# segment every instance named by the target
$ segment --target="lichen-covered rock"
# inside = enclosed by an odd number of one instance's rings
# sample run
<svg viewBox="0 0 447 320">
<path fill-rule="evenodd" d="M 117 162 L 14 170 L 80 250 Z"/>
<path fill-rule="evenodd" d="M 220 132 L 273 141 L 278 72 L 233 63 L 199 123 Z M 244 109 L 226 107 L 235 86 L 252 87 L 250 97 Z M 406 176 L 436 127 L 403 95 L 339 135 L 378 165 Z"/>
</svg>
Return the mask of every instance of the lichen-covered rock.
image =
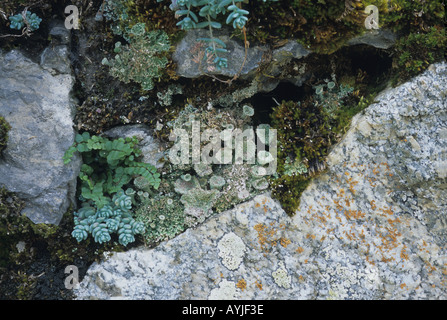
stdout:
<svg viewBox="0 0 447 320">
<path fill-rule="evenodd" d="M 45 223 L 58 224 L 62 216 L 74 202 L 76 189 L 76 181 L 79 171 L 80 161 L 77 156 L 70 165 L 63 165 L 63 155 L 73 142 L 75 134 L 73 127 L 73 105 L 70 94 L 74 80 L 70 74 L 53 75 L 15 50 L 0 55 L 0 114 L 7 120 L 11 127 L 7 147 L 3 152 L 0 161 L 0 185 L 17 194 L 21 198 L 26 201 L 26 205 L 22 213 L 30 218 L 34 223 Z"/>
<path fill-rule="evenodd" d="M 368 107 L 363 114 L 356 116 L 344 139 L 329 154 L 327 171 L 314 179 L 302 195 L 300 207 L 293 217 L 289 217 L 275 200 L 267 194 L 261 195 L 232 209 L 211 217 L 201 225 L 151 249 L 140 248 L 115 254 L 106 261 L 92 265 L 75 293 L 78 299 L 98 298 L 163 299 L 218 299 L 225 297 L 232 299 L 447 299 L 447 263 L 446 228 L 447 197 L 444 164 L 447 150 L 445 124 L 447 120 L 446 106 L 447 63 L 441 63 L 432 66 L 422 75 L 396 88 L 385 91 L 377 98 L 378 102 Z M 234 255 L 226 255 L 233 245 Z"/>
</svg>

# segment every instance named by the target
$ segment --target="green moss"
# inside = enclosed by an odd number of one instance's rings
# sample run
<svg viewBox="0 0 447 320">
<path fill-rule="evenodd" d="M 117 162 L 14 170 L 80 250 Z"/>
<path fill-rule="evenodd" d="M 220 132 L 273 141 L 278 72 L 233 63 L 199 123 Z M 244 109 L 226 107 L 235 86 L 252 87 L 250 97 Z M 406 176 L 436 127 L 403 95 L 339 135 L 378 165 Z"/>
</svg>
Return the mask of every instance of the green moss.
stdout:
<svg viewBox="0 0 447 320">
<path fill-rule="evenodd" d="M 326 80 L 312 88 L 314 94 L 309 95 L 301 101 L 284 101 L 278 106 L 274 108 L 271 115 L 273 128 L 277 129 L 278 149 L 278 159 L 277 176 L 270 179 L 273 196 L 280 201 L 287 213 L 293 215 L 298 207 L 301 194 L 314 176 L 325 170 L 325 160 L 332 146 L 340 140 L 349 124 L 352 117 L 368 105 L 370 99 L 359 99 L 354 93 L 354 88 L 344 84 L 338 84 L 334 81 Z"/>
<path fill-rule="evenodd" d="M 389 29 L 400 34 L 406 34 L 423 31 L 435 26 L 442 26 L 445 18 L 445 5 L 443 0 L 427 1 L 385 0 L 348 0 L 344 1 L 336 0 L 283 0 L 276 2 L 251 1 L 243 6 L 250 12 L 251 18 L 247 24 L 247 37 L 250 42 L 271 43 L 277 42 L 280 46 L 282 40 L 294 38 L 315 52 L 327 54 L 334 52 L 341 47 L 351 38 L 367 31 L 364 24 L 368 14 L 363 11 L 369 4 L 377 7 L 379 11 L 379 24 L 381 29 Z M 233 32 L 238 38 L 243 39 L 243 34 L 239 31 Z"/>
<path fill-rule="evenodd" d="M 386 6 L 379 7 L 381 24 L 383 28 L 391 29 L 396 32 L 408 34 L 425 30 L 433 26 L 443 26 L 445 15 L 445 4 L 443 0 L 423 1 L 391 0 L 389 0 Z"/>
<path fill-rule="evenodd" d="M 8 133 L 11 128 L 9 124 L 4 118 L 0 116 L 0 154 L 6 147 L 8 140 Z"/>
<path fill-rule="evenodd" d="M 428 32 L 420 33 L 412 33 L 398 40 L 395 46 L 394 52 L 394 59 L 393 64 L 395 68 L 395 72 L 398 79 L 402 81 L 406 80 L 424 71 L 431 64 L 445 58 L 445 49 L 447 46 L 447 35 L 445 29 L 443 29 L 432 27 Z"/>
<path fill-rule="evenodd" d="M 330 53 L 335 51 L 343 45 L 349 38 L 361 33 L 363 28 L 362 23 L 362 14 L 360 10 L 355 10 L 341 20 L 340 18 L 345 11 L 345 2 L 337 0 L 311 1 L 313 0 L 284 0 L 276 2 L 269 2 L 255 1 L 243 6 L 250 12 L 251 18 L 247 25 L 247 36 L 249 41 L 255 41 L 263 43 L 272 42 L 279 42 L 284 39 L 294 38 L 314 51 L 321 53 Z M 242 34 L 237 35 L 236 31 L 237 36 L 242 39 Z"/>
<path fill-rule="evenodd" d="M 303 175 L 297 175 L 291 176 L 285 175 L 281 177 L 276 179 L 271 179 L 270 183 L 272 191 L 272 196 L 280 202 L 282 207 L 288 215 L 294 215 L 298 207 L 299 207 L 301 195 L 307 187 L 311 181 L 311 177 Z"/>
</svg>

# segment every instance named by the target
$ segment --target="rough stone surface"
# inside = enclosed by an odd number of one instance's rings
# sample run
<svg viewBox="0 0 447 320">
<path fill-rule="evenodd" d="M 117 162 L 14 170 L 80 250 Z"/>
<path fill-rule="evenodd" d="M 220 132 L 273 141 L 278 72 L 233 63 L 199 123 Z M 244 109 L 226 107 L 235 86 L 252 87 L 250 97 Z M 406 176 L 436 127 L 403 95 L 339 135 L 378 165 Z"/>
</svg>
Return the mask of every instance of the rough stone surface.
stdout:
<svg viewBox="0 0 447 320">
<path fill-rule="evenodd" d="M 424 74 L 396 88 L 385 91 L 363 113 L 354 118 L 350 129 L 340 144 L 334 147 L 328 158 L 328 170 L 313 180 L 302 196 L 300 206 L 293 218 L 287 216 L 278 203 L 265 194 L 209 219 L 205 223 L 151 249 L 142 247 L 113 255 L 105 261 L 93 264 L 75 292 L 78 299 L 98 298 L 103 299 L 382 299 L 447 299 L 447 184 L 445 170 L 447 145 L 445 124 L 447 120 L 447 63 L 432 65 Z M 232 255 L 224 254 L 232 244 L 237 248 Z"/>
<path fill-rule="evenodd" d="M 41 55 L 41 61 L 40 63 L 41 67 L 49 71 L 53 74 L 61 73 L 62 74 L 70 74 L 71 70 L 69 59 L 69 51 L 66 45 L 56 45 L 58 46 L 50 47 L 46 48 Z"/>
<path fill-rule="evenodd" d="M 42 52 L 41 56 L 40 65 L 45 69 L 49 71 L 53 74 L 61 73 L 63 74 L 67 74 L 71 73 L 70 59 L 69 56 L 70 55 L 71 33 L 64 25 L 64 21 L 54 20 L 49 23 L 49 33 L 51 40 L 51 45 Z"/>
<path fill-rule="evenodd" d="M 177 46 L 172 58 L 177 64 L 177 75 L 188 78 L 195 78 L 205 74 L 217 74 L 232 77 L 237 74 L 244 76 L 254 72 L 258 67 L 262 60 L 262 56 L 267 50 L 267 46 L 255 46 L 248 49 L 246 60 L 245 57 L 245 49 L 243 43 L 232 39 L 223 32 L 217 30 L 215 35 L 226 44 L 226 49 L 230 52 L 225 54 L 220 55 L 228 59 L 228 67 L 218 70 L 213 68 L 214 64 L 212 61 L 208 63 L 203 59 L 204 51 L 207 45 L 196 40 L 200 38 L 208 38 L 209 34 L 206 30 L 198 29 L 194 29 L 188 31 L 184 37 Z"/>
<path fill-rule="evenodd" d="M 2 77 L 0 83 L 0 113 L 11 125 L 8 144 L 0 159 L 0 186 L 4 186 L 11 191 L 17 192 L 20 197 L 26 201 L 26 206 L 22 212 L 30 218 L 34 223 L 45 223 L 58 224 L 62 216 L 74 201 L 76 186 L 76 178 L 79 171 L 80 160 L 76 157 L 70 165 L 64 165 L 62 158 L 66 149 L 73 143 L 75 133 L 73 129 L 73 112 L 70 94 L 74 80 L 70 74 L 53 75 L 39 65 L 26 58 L 19 51 L 11 51 L 0 56 L 0 73 Z"/>
<path fill-rule="evenodd" d="M 349 40 L 348 43 L 350 45 L 354 45 L 363 44 L 375 47 L 381 49 L 388 49 L 393 46 L 398 38 L 396 34 L 389 30 L 384 30 L 381 29 L 377 30 L 370 30 L 359 36 Z"/>
<path fill-rule="evenodd" d="M 262 78 L 258 81 L 263 84 L 259 91 L 271 91 L 279 82 L 279 80 L 269 82 L 264 84 L 265 80 L 273 78 L 283 72 L 283 67 L 293 59 L 300 59 L 312 53 L 296 41 L 291 40 L 283 46 L 273 50 L 267 46 L 254 46 L 248 48 L 246 58 L 244 45 L 241 41 L 232 39 L 223 31 L 217 31 L 216 36 L 226 44 L 226 48 L 229 52 L 221 56 L 228 58 L 228 68 L 223 68 L 219 70 L 213 68 L 214 63 L 207 63 L 202 58 L 206 46 L 200 47 L 200 42 L 197 41 L 198 38 L 205 38 L 209 36 L 207 30 L 198 29 L 188 31 L 186 35 L 177 46 L 173 56 L 174 61 L 177 63 L 177 74 L 183 77 L 189 78 L 193 78 L 201 76 L 205 74 L 212 74 L 232 77 L 237 74 L 243 79 L 251 80 L 262 63 L 268 63 L 267 72 L 269 76 L 267 79 Z M 266 60 L 270 54 L 271 61 Z"/>
<path fill-rule="evenodd" d="M 60 45 L 70 45 L 71 39 L 71 31 L 65 27 L 64 22 L 65 21 L 59 20 L 54 20 L 50 22 L 49 27 L 49 33 L 51 37 L 51 41 L 55 44 Z"/>
</svg>

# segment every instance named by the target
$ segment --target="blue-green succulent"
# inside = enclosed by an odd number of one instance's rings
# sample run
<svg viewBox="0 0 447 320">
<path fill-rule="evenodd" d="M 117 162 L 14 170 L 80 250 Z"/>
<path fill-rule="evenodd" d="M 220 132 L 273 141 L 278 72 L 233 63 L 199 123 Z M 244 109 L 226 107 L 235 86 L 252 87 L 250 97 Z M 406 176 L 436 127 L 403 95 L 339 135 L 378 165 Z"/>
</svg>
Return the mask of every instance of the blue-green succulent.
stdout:
<svg viewBox="0 0 447 320">
<path fill-rule="evenodd" d="M 74 215 L 74 221 L 75 225 L 72 236 L 79 242 L 87 239 L 90 233 L 93 237 L 95 242 L 102 244 L 111 240 L 111 233 L 117 233 L 119 243 L 125 246 L 135 241 L 135 234 L 144 234 L 145 228 L 143 222 L 138 222 L 133 218 L 131 213 L 132 205 L 131 197 L 125 194 L 123 190 L 119 190 L 113 197 L 111 201 L 98 210 L 86 202 Z"/>
<path fill-rule="evenodd" d="M 42 19 L 38 17 L 35 13 L 31 13 L 30 11 L 27 11 L 25 15 L 25 20 L 22 13 L 17 14 L 9 17 L 10 22 L 11 20 L 10 27 L 11 29 L 22 30 L 22 29 L 25 25 L 29 25 L 30 31 L 34 31 L 38 29 L 42 20 Z"/>
<path fill-rule="evenodd" d="M 234 29 L 243 29 L 248 19 L 249 11 L 242 9 L 240 4 L 245 0 L 171 0 L 170 8 L 175 11 L 176 16 L 183 18 L 176 24 L 183 30 L 206 28 L 209 30 L 210 38 L 199 38 L 198 41 L 203 41 L 209 43 L 204 60 L 210 56 L 214 57 L 213 61 L 217 69 L 227 68 L 228 64 L 227 58 L 221 57 L 220 53 L 227 53 L 226 45 L 223 41 L 213 36 L 213 29 L 220 29 L 223 25 L 217 21 L 219 15 L 226 15 L 225 23 L 233 26 Z M 158 3 L 164 0 L 157 0 Z M 273 2 L 278 0 L 269 0 Z"/>
</svg>

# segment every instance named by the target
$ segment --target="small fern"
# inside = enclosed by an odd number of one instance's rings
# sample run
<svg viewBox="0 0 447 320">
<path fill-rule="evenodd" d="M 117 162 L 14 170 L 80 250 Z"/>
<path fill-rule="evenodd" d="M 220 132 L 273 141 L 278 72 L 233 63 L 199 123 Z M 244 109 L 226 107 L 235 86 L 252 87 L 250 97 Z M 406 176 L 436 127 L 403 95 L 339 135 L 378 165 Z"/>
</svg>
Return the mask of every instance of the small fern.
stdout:
<svg viewBox="0 0 447 320">
<path fill-rule="evenodd" d="M 160 175 L 152 164 L 138 162 L 136 159 L 141 155 L 141 151 L 137 147 L 138 140 L 136 137 L 124 139 L 120 138 L 113 140 L 98 136 L 91 136 L 87 131 L 82 134 L 76 135 L 75 142 L 66 152 L 63 159 L 65 164 L 70 162 L 75 152 L 81 152 L 83 161 L 79 176 L 81 183 L 81 201 L 93 201 L 97 208 L 100 209 L 109 202 L 111 197 L 129 183 L 137 176 L 141 176 L 147 179 L 148 183 L 155 189 L 158 189 L 160 182 Z"/>
</svg>

